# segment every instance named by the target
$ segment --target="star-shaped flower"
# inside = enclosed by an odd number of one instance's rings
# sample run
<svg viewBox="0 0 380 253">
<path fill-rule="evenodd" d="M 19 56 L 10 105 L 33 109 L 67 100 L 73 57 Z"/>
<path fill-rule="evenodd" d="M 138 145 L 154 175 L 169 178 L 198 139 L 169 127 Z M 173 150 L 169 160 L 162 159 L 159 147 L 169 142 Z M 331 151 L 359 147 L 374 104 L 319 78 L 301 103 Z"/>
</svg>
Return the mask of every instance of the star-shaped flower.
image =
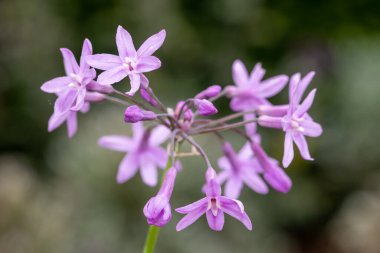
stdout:
<svg viewBox="0 0 380 253">
<path fill-rule="evenodd" d="M 133 133 L 133 137 L 131 138 L 124 136 L 116 135 L 104 136 L 99 139 L 98 144 L 105 148 L 126 153 L 126 155 L 120 163 L 117 176 L 117 183 L 124 183 L 134 176 L 139 168 L 143 182 L 150 186 L 155 186 L 157 183 L 157 166 L 161 168 L 165 168 L 168 156 L 166 150 L 159 146 L 168 138 L 170 133 L 169 129 L 163 126 L 159 126 L 150 131 L 145 131 L 142 122 L 138 122 L 133 124 L 132 123 Z"/>
<path fill-rule="evenodd" d="M 236 60 L 233 64 L 232 70 L 233 78 L 235 86 L 228 86 L 228 95 L 232 98 L 230 105 L 231 109 L 235 111 L 242 111 L 258 109 L 257 108 L 259 105 L 268 104 L 270 103 L 266 99 L 275 95 L 281 91 L 285 86 L 289 78 L 285 75 L 280 75 L 272 77 L 263 81 L 263 79 L 265 72 L 260 63 L 256 64 L 250 75 L 249 76 L 244 64 L 240 60 Z"/>
<path fill-rule="evenodd" d="M 105 54 L 97 54 L 87 57 L 88 64 L 98 69 L 105 71 L 99 75 L 97 80 L 100 84 L 109 85 L 116 83 L 128 76 L 130 80 L 131 88 L 127 94 L 133 96 L 140 87 L 141 83 L 146 89 L 150 83 L 147 78 L 143 73 L 152 71 L 160 68 L 161 64 L 160 60 L 156 57 L 151 55 L 160 48 L 164 41 L 166 36 L 165 30 L 161 30 L 160 32 L 148 38 L 136 52 L 131 35 L 121 26 L 117 27 L 116 42 L 119 55 Z"/>
<path fill-rule="evenodd" d="M 213 230 L 218 231 L 222 231 L 224 224 L 224 212 L 243 223 L 248 230 L 252 230 L 252 224 L 248 216 L 244 210 L 243 204 L 238 200 L 226 197 L 221 195 L 221 189 L 220 185 L 217 181 L 215 171 L 211 168 L 209 168 L 206 173 L 206 184 L 205 191 L 206 197 L 203 198 L 186 206 L 176 209 L 177 213 L 186 214 L 179 222 L 176 227 L 176 231 L 181 231 L 192 224 L 204 214 L 206 214 L 209 227 Z"/>
</svg>

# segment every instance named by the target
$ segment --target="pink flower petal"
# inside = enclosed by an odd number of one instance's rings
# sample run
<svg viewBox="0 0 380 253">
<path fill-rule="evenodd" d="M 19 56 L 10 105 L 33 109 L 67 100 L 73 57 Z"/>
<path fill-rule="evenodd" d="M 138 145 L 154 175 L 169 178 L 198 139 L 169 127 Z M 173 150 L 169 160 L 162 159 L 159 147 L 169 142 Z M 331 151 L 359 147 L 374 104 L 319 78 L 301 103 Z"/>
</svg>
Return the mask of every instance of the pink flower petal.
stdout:
<svg viewBox="0 0 380 253">
<path fill-rule="evenodd" d="M 314 98 L 316 93 L 316 89 L 313 89 L 308 95 L 303 102 L 296 110 L 293 114 L 299 117 L 302 117 L 310 108 L 313 103 Z"/>
<path fill-rule="evenodd" d="M 186 214 L 194 211 L 202 207 L 207 208 L 208 202 L 208 198 L 206 197 L 197 201 L 185 206 L 178 208 L 175 209 L 175 211 L 182 214 Z"/>
<path fill-rule="evenodd" d="M 275 95 L 281 91 L 285 86 L 288 80 L 288 77 L 284 75 L 280 75 L 268 79 L 262 82 L 261 83 L 259 87 L 260 96 L 267 98 Z"/>
<path fill-rule="evenodd" d="M 165 39 L 166 35 L 166 31 L 164 29 L 159 32 L 153 35 L 146 40 L 140 47 L 137 52 L 137 55 L 142 57 L 151 55 L 157 50 L 161 47 Z"/>
<path fill-rule="evenodd" d="M 218 159 L 218 167 L 224 170 L 229 171 L 231 170 L 231 166 L 227 158 L 226 157 L 222 157 Z"/>
<path fill-rule="evenodd" d="M 245 168 L 242 178 L 243 179 L 245 184 L 254 191 L 260 194 L 266 194 L 269 192 L 269 188 L 268 187 L 265 183 L 262 178 L 261 178 L 254 172 L 253 172 L 252 168 Z"/>
<path fill-rule="evenodd" d="M 73 111 L 70 111 L 67 118 L 67 125 L 68 137 L 71 138 L 74 136 L 77 130 L 77 113 Z"/>
<path fill-rule="evenodd" d="M 128 71 L 122 66 L 118 66 L 120 67 L 113 68 L 105 71 L 99 75 L 97 81 L 102 85 L 110 85 L 118 82 L 125 78 L 128 74 Z"/>
<path fill-rule="evenodd" d="M 158 180 L 157 171 L 156 165 L 153 162 L 148 159 L 143 159 L 143 157 L 140 157 L 140 172 L 143 182 L 147 185 L 152 187 L 156 185 Z"/>
<path fill-rule="evenodd" d="M 111 150 L 122 152 L 127 152 L 133 149 L 134 145 L 135 145 L 129 137 L 118 135 L 108 135 L 110 136 L 105 136 L 101 137 L 98 141 L 98 145 L 104 148 L 110 149 Z"/>
<path fill-rule="evenodd" d="M 292 161 L 294 157 L 293 143 L 292 134 L 289 132 L 288 131 L 285 135 L 284 149 L 284 153 L 283 160 L 282 162 L 284 167 L 287 168 L 290 164 Z"/>
<path fill-rule="evenodd" d="M 138 164 L 136 158 L 133 154 L 127 154 L 120 163 L 117 175 L 117 179 L 116 179 L 119 184 L 123 183 L 127 181 L 135 175 L 138 169 Z"/>
<path fill-rule="evenodd" d="M 223 229 L 224 223 L 224 215 L 223 211 L 219 210 L 218 211 L 217 215 L 215 217 L 213 214 L 209 209 L 207 212 L 206 210 L 206 215 L 208 224 L 211 229 L 215 231 L 220 231 Z"/>
<path fill-rule="evenodd" d="M 53 131 L 57 128 L 64 123 L 67 118 L 68 114 L 61 114 L 53 113 L 51 117 L 49 118 L 48 125 L 48 132 L 52 132 Z"/>
<path fill-rule="evenodd" d="M 321 135 L 323 131 L 321 125 L 311 120 L 304 120 L 306 121 L 302 122 L 302 126 L 304 129 L 304 130 L 303 134 L 310 137 L 317 137 Z"/>
<path fill-rule="evenodd" d="M 221 206 L 222 211 L 243 223 L 245 227 L 249 230 L 252 230 L 252 225 L 251 221 L 248 216 L 244 211 L 243 207 L 240 201 L 234 200 L 226 197 L 220 196 L 219 199 Z"/>
<path fill-rule="evenodd" d="M 208 205 L 205 205 L 189 213 L 180 220 L 177 225 L 176 228 L 177 231 L 180 231 L 186 228 L 195 222 L 201 216 L 206 212 L 207 206 Z"/>
<path fill-rule="evenodd" d="M 71 81 L 72 81 L 70 77 L 65 76 L 63 77 L 58 77 L 53 79 L 46 82 L 41 86 L 41 90 L 47 93 L 59 93 L 65 90 L 68 86 Z"/>
<path fill-rule="evenodd" d="M 289 99 L 290 101 L 290 106 L 292 111 L 294 111 L 299 104 L 302 97 L 305 91 L 313 78 L 315 74 L 315 72 L 309 72 L 305 77 L 300 80 L 299 79 L 298 75 L 296 75 L 292 78 L 290 87 L 292 92 Z M 298 81 L 299 80 L 298 84 L 296 81 Z"/>
<path fill-rule="evenodd" d="M 118 50 L 120 57 L 124 58 L 127 57 L 134 57 L 136 53 L 132 38 L 128 31 L 123 28 L 122 26 L 118 26 L 117 31 L 116 38 L 116 42 Z"/>
<path fill-rule="evenodd" d="M 243 182 L 242 181 L 239 177 L 232 175 L 227 179 L 224 190 L 224 194 L 228 197 L 233 198 L 235 199 L 239 197 L 241 191 L 243 186 Z"/>
<path fill-rule="evenodd" d="M 141 73 L 144 72 L 149 72 L 157 69 L 160 68 L 161 64 L 161 62 L 157 57 L 153 56 L 147 56 L 145 57 L 139 58 L 139 61 L 136 70 Z"/>
<path fill-rule="evenodd" d="M 254 67 L 250 74 L 249 81 L 250 86 L 253 87 L 257 87 L 263 78 L 265 74 L 265 69 L 263 69 L 261 63 L 257 63 Z"/>
<path fill-rule="evenodd" d="M 83 73 L 88 67 L 88 65 L 86 61 L 86 57 L 92 54 L 92 45 L 90 41 L 91 40 L 85 39 L 82 47 L 82 51 L 80 59 L 80 68 Z"/>
<path fill-rule="evenodd" d="M 67 75 L 80 73 L 79 72 L 79 67 L 77 62 L 73 54 L 70 49 L 64 48 L 62 48 L 60 49 L 64 60 L 64 65 L 65 71 Z"/>
<path fill-rule="evenodd" d="M 151 132 L 151 134 L 149 140 L 150 145 L 155 146 L 161 145 L 163 143 L 170 137 L 171 131 L 165 126 L 160 125 L 160 126 L 155 127 Z"/>
<path fill-rule="evenodd" d="M 250 144 L 247 142 L 240 150 L 238 154 L 239 159 L 244 160 L 246 160 L 253 156 L 253 154 Z"/>
<path fill-rule="evenodd" d="M 133 142 L 135 143 L 139 143 L 141 140 L 143 136 L 144 132 L 144 127 L 142 122 L 135 122 L 137 123 L 132 123 L 133 138 Z"/>
<path fill-rule="evenodd" d="M 305 137 L 300 133 L 293 133 L 293 139 L 297 146 L 300 152 L 303 159 L 308 160 L 314 160 L 310 155 L 307 143 Z"/>
<path fill-rule="evenodd" d="M 104 70 L 109 70 L 117 67 L 123 64 L 119 56 L 110 54 L 97 54 L 93 55 L 90 55 L 86 57 L 86 62 L 91 66 L 97 69 Z"/>
<path fill-rule="evenodd" d="M 126 92 L 127 95 L 132 96 L 137 92 L 140 87 L 140 75 L 138 74 L 133 74 L 129 75 L 131 86 L 131 87 L 130 91 Z"/>
<path fill-rule="evenodd" d="M 235 60 L 232 67 L 232 73 L 234 82 L 236 86 L 240 86 L 242 87 L 248 85 L 248 79 L 249 81 L 248 73 L 243 63 L 239 60 Z"/>
</svg>

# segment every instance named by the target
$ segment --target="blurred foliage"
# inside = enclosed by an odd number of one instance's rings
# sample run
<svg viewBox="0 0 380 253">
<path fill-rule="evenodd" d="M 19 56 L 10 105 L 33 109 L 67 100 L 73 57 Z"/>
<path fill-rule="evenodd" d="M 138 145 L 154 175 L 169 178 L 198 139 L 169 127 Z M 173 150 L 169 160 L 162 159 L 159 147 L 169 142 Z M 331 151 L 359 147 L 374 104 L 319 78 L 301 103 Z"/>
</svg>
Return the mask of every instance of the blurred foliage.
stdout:
<svg viewBox="0 0 380 253">
<path fill-rule="evenodd" d="M 257 62 L 262 62 L 269 75 L 283 73 L 290 75 L 299 71 L 303 73 L 314 69 L 318 74 L 312 84 L 319 89 L 312 113 L 313 117 L 324 126 L 325 132 L 321 138 L 310 140 L 311 150 L 316 162 L 304 162 L 298 156 L 288 171 L 294 182 L 293 190 L 286 196 L 272 191 L 267 197 L 244 190 L 241 198 L 254 222 L 254 231 L 250 233 L 231 219 L 227 219 L 224 231 L 216 234 L 208 229 L 205 221 L 200 221 L 181 233 L 176 233 L 174 227 L 180 216 L 174 215 L 173 222 L 162 231 L 157 252 L 291 252 L 380 253 L 380 243 L 377 238 L 380 231 L 379 217 L 380 153 L 378 146 L 380 116 L 378 112 L 380 88 L 377 76 L 380 68 L 380 2 L 373 0 L 327 0 L 313 1 L 287 0 L 208 0 L 202 1 L 180 0 L 132 1 L 108 0 L 2 0 L 0 7 L 0 252 L 59 252 L 137 252 L 141 250 L 147 226 L 141 212 L 146 200 L 157 191 L 143 186 L 138 176 L 126 184 L 117 186 L 114 179 L 121 155 L 101 149 L 96 145 L 97 138 L 105 134 L 130 132 L 120 117 L 123 109 L 112 105 L 94 105 L 90 114 L 80 115 L 78 134 L 71 140 L 67 139 L 64 127 L 48 135 L 46 130 L 47 120 L 52 111 L 53 97 L 42 93 L 39 88 L 43 82 L 63 73 L 62 61 L 58 48 L 67 46 L 78 56 L 84 38 L 91 39 L 95 52 L 116 52 L 114 38 L 117 25 L 122 25 L 130 31 L 137 45 L 162 28 L 167 29 L 167 38 L 164 45 L 157 53 L 163 64 L 161 69 L 149 74 L 151 85 L 159 96 L 173 105 L 178 98 L 186 98 L 202 88 L 215 83 L 226 85 L 231 83 L 231 63 L 240 57 L 250 69 Z M 185 168 L 179 177 L 173 199 L 173 206 L 180 206 L 198 198 L 204 169 L 199 158 L 186 158 Z M 276 159 L 282 156 L 283 134 L 271 130 L 262 130 L 264 146 Z M 220 153 L 214 146 L 212 136 L 199 139 L 215 162 Z M 222 114 L 228 112 L 228 101 L 222 101 L 217 104 Z M 287 98 L 284 92 L 272 102 L 285 103 Z M 242 145 L 242 140 L 235 138 L 234 146 Z"/>
</svg>

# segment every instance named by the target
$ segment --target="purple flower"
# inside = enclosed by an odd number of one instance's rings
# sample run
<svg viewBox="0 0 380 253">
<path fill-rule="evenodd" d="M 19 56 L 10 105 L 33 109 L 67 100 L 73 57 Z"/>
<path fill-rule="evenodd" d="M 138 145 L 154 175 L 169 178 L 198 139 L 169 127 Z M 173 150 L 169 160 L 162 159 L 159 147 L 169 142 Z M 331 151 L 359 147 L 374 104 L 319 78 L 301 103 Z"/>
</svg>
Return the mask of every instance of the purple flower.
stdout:
<svg viewBox="0 0 380 253">
<path fill-rule="evenodd" d="M 98 69 L 105 71 L 98 76 L 98 81 L 100 84 L 109 85 L 116 83 L 129 76 L 131 87 L 130 91 L 126 94 L 133 96 L 139 88 L 141 83 L 146 88 L 150 84 L 147 78 L 143 73 L 152 71 L 160 68 L 161 64 L 160 60 L 156 57 L 151 55 L 160 48 L 164 41 L 166 36 L 165 29 L 147 39 L 136 52 L 131 35 L 122 27 L 118 25 L 116 37 L 116 42 L 119 55 L 105 54 L 97 54 L 87 57 L 87 63 Z"/>
<path fill-rule="evenodd" d="M 218 85 L 213 85 L 204 90 L 196 95 L 195 98 L 198 99 L 209 99 L 216 96 L 220 94 L 222 88 Z"/>
<path fill-rule="evenodd" d="M 54 113 L 56 118 L 61 114 L 66 115 L 69 110 L 74 111 L 79 111 L 84 105 L 87 92 L 87 86 L 91 86 L 92 90 L 96 90 L 100 87 L 93 80 L 96 76 L 96 72 L 83 60 L 88 56 L 92 54 L 92 47 L 91 42 L 87 39 L 85 39 L 83 45 L 79 66 L 72 52 L 66 48 L 61 48 L 61 52 L 63 56 L 66 76 L 55 78 L 45 83 L 41 86 L 41 90 L 48 93 L 53 93 L 59 96 L 58 97 L 54 106 Z M 104 88 L 109 92 L 109 86 Z"/>
<path fill-rule="evenodd" d="M 199 114 L 203 116 L 208 116 L 216 114 L 218 111 L 213 104 L 209 100 L 203 99 L 194 99 L 194 105 L 197 109 Z"/>
<path fill-rule="evenodd" d="M 252 224 L 248 216 L 244 210 L 244 206 L 240 201 L 230 198 L 221 195 L 221 188 L 215 177 L 215 171 L 211 168 L 209 168 L 206 173 L 206 184 L 205 191 L 206 197 L 203 198 L 186 206 L 175 209 L 178 213 L 187 214 L 179 222 L 176 227 L 176 231 L 180 231 L 189 226 L 206 213 L 208 224 L 211 229 L 217 231 L 221 231 L 224 225 L 224 212 L 243 223 L 248 230 L 252 230 Z"/>
<path fill-rule="evenodd" d="M 156 114 L 154 112 L 150 111 L 141 110 L 137 105 L 134 105 L 127 107 L 124 113 L 124 121 L 127 123 L 135 123 L 140 121 L 153 120 L 157 118 Z"/>
<path fill-rule="evenodd" d="M 264 194 L 268 193 L 269 189 L 265 183 L 258 174 L 261 170 L 261 167 L 253 156 L 249 143 L 243 146 L 243 147 L 237 155 L 230 143 L 226 142 L 223 145 L 223 150 L 224 156 L 218 159 L 218 165 L 223 171 L 218 174 L 217 178 L 218 182 L 222 184 L 226 180 L 226 184 L 224 190 L 226 196 L 234 199 L 238 198 L 242 189 L 243 185 L 245 184 L 254 191 L 258 193 Z"/>
<path fill-rule="evenodd" d="M 170 130 L 163 126 L 159 126 L 150 131 L 145 131 L 142 122 L 139 122 L 132 124 L 133 132 L 132 139 L 126 136 L 114 135 L 101 137 L 98 142 L 99 145 L 105 148 L 121 152 L 126 152 L 127 154 L 121 162 L 118 169 L 117 180 L 118 183 L 124 183 L 134 176 L 139 168 L 142 179 L 144 183 L 150 186 L 155 186 L 157 183 L 157 166 L 161 168 L 165 168 L 168 156 L 166 150 L 159 146 L 169 137 Z"/>
<path fill-rule="evenodd" d="M 265 70 L 262 68 L 260 63 L 256 64 L 256 65 L 249 76 L 244 64 L 240 60 L 236 60 L 233 64 L 232 70 L 233 78 L 235 86 L 228 86 L 228 95 L 232 97 L 230 105 L 232 110 L 236 111 L 240 111 L 251 110 L 257 109 L 258 106 L 268 104 L 267 98 L 274 96 L 284 88 L 289 78 L 285 75 L 279 75 L 268 79 L 263 81 Z"/>
<path fill-rule="evenodd" d="M 294 157 L 293 142 L 295 142 L 304 160 L 314 160 L 310 155 L 305 136 L 313 137 L 317 137 L 321 135 L 323 131 L 321 126 L 310 117 L 307 112 L 310 108 L 314 100 L 316 89 L 313 89 L 300 105 L 300 101 L 306 89 L 314 76 L 315 72 L 309 72 L 302 80 L 300 74 L 293 75 L 290 81 L 289 94 L 289 105 L 286 114 L 282 117 L 276 117 L 264 115 L 259 117 L 258 123 L 263 126 L 267 127 L 283 129 L 285 133 L 284 154 L 282 163 L 284 167 L 288 167 L 293 159 Z M 279 108 L 277 112 L 281 111 Z"/>
<path fill-rule="evenodd" d="M 172 167 L 166 172 L 165 178 L 161 187 L 157 195 L 149 199 L 145 206 L 143 211 L 149 225 L 153 225 L 161 227 L 166 225 L 170 221 L 172 216 L 171 211 L 170 199 L 174 186 L 176 176 L 177 172 L 177 168 Z"/>
</svg>

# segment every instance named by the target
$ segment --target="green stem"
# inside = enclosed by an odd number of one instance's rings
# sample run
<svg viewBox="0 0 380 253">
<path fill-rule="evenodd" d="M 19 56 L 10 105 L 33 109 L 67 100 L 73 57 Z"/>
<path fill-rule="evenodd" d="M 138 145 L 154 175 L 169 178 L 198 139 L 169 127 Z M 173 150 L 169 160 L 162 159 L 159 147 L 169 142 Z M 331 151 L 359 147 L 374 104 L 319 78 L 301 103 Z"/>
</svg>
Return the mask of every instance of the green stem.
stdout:
<svg viewBox="0 0 380 253">
<path fill-rule="evenodd" d="M 153 253 L 155 248 L 156 244 L 160 229 L 161 228 L 153 225 L 152 224 L 149 228 L 149 230 L 146 239 L 143 251 L 143 253 Z"/>
</svg>

